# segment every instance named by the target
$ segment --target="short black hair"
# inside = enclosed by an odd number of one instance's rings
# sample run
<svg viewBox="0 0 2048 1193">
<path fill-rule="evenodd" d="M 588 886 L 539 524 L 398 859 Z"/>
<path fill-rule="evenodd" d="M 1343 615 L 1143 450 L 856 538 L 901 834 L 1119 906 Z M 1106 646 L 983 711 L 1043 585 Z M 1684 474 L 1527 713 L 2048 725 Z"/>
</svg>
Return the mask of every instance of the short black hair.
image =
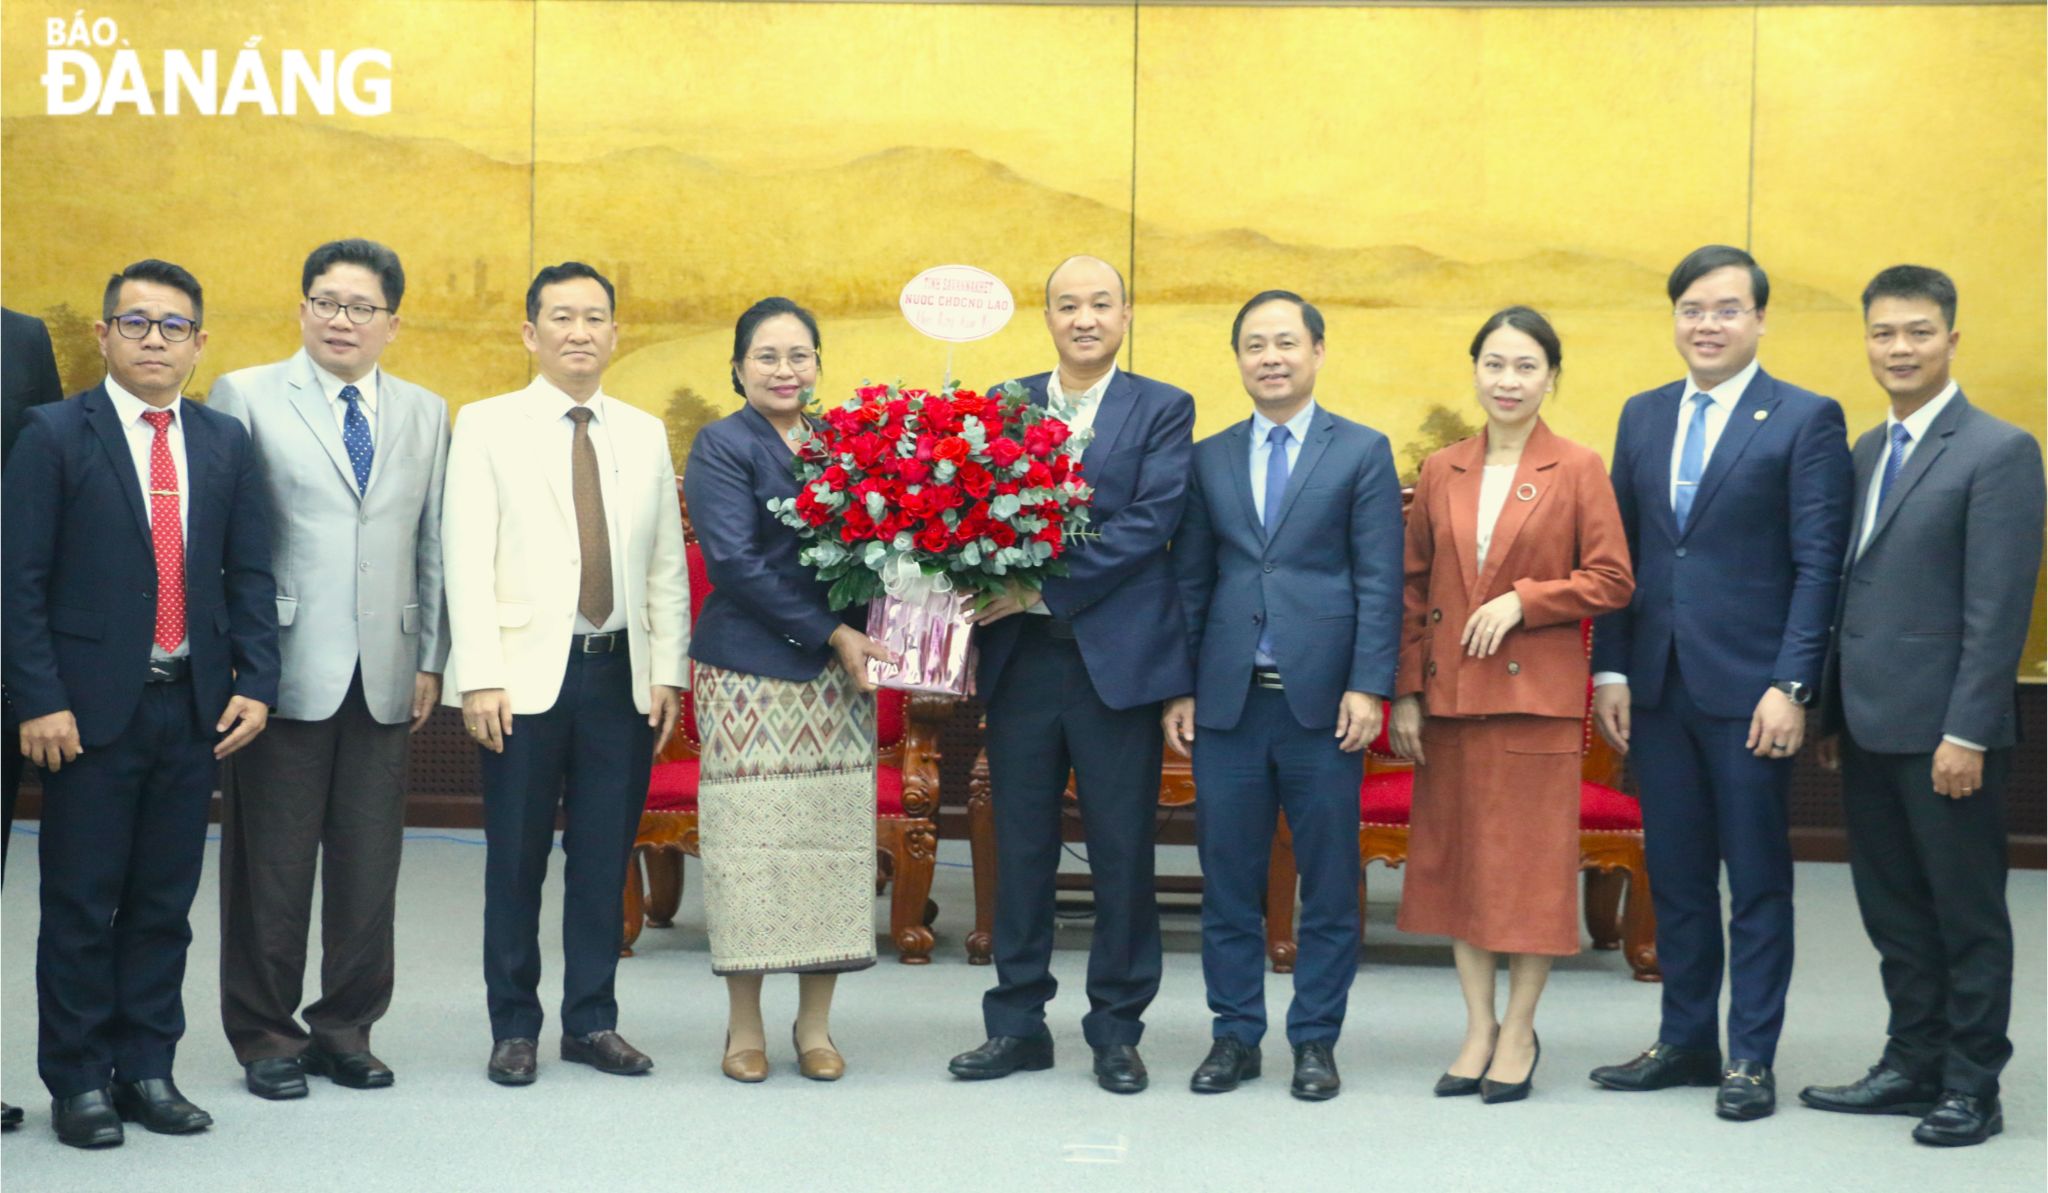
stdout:
<svg viewBox="0 0 2048 1193">
<path fill-rule="evenodd" d="M 599 282 L 605 293 L 615 318 L 617 311 L 615 290 L 612 282 L 594 268 L 580 261 L 569 261 L 542 268 L 535 276 L 526 294 L 526 316 L 528 323 L 537 320 L 540 309 L 540 296 L 546 286 L 578 278 L 587 278 Z"/>
<path fill-rule="evenodd" d="M 102 321 L 112 322 L 122 286 L 129 281 L 149 282 L 174 288 L 184 293 L 192 302 L 194 323 L 203 322 L 203 295 L 201 286 L 193 274 L 179 265 L 151 257 L 134 263 L 109 278 L 103 295 Z"/>
<path fill-rule="evenodd" d="M 1074 261 L 1084 259 L 1097 261 L 1110 268 L 1117 281 L 1119 290 L 1127 306 L 1131 300 L 1129 288 L 1121 271 L 1105 258 L 1083 253 L 1073 255 L 1061 261 L 1047 276 L 1044 287 L 1046 308 L 1050 309 L 1051 287 L 1053 279 L 1061 269 Z"/>
<path fill-rule="evenodd" d="M 365 268 L 378 276 L 390 314 L 397 315 L 405 287 L 405 275 L 398 255 L 385 245 L 363 238 L 348 238 L 323 243 L 308 256 L 302 269 L 301 294 L 306 295 L 316 280 L 337 264 L 350 264 Z"/>
<path fill-rule="evenodd" d="M 1730 267 L 1745 267 L 1750 275 L 1755 310 L 1761 312 L 1768 306 L 1769 284 L 1767 274 L 1751 255 L 1743 249 L 1726 245 L 1708 245 L 1697 249 L 1686 256 L 1671 273 L 1667 283 L 1667 295 L 1673 304 L 1702 277 L 1717 270 Z"/>
<path fill-rule="evenodd" d="M 1948 328 L 1954 330 L 1958 298 L 1956 288 L 1951 278 L 1939 269 L 1909 264 L 1891 266 L 1879 272 L 1865 288 L 1861 300 L 1866 321 L 1873 301 L 1882 297 L 1927 299 L 1937 304 Z"/>
<path fill-rule="evenodd" d="M 1543 350 L 1552 369 L 1561 368 L 1562 358 L 1561 340 L 1544 314 L 1528 306 L 1516 305 L 1499 310 L 1489 317 L 1472 340 L 1469 352 L 1473 362 L 1477 362 L 1486 339 L 1496 331 L 1505 326 L 1520 331 L 1534 339 Z"/>
<path fill-rule="evenodd" d="M 1298 306 L 1304 324 L 1314 344 L 1323 344 L 1325 335 L 1325 321 L 1319 310 L 1300 295 L 1291 291 L 1279 289 L 1269 289 L 1256 294 L 1242 306 L 1234 319 L 1231 331 L 1231 347 L 1237 349 L 1243 321 L 1252 310 L 1269 302 L 1278 301 L 1291 302 Z"/>
<path fill-rule="evenodd" d="M 821 336 L 816 318 L 810 311 L 786 297 L 774 296 L 761 299 L 745 310 L 736 323 L 731 363 L 733 367 L 732 383 L 735 392 L 744 397 L 746 392 L 738 377 L 739 362 L 745 356 L 760 325 L 769 319 L 784 315 L 794 315 L 810 332 L 813 350 L 821 350 Z"/>
</svg>

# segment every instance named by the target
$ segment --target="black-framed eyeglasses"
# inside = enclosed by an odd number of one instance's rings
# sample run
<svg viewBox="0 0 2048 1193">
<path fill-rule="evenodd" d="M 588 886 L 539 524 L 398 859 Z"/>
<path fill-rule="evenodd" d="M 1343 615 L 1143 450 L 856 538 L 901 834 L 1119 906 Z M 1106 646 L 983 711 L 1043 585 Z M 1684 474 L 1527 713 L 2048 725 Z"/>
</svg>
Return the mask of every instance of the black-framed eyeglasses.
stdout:
<svg viewBox="0 0 2048 1193">
<path fill-rule="evenodd" d="M 147 338 L 152 328 L 160 329 L 162 337 L 166 342 L 182 342 L 192 338 L 199 326 L 197 322 L 180 316 L 173 315 L 158 319 L 151 319 L 139 314 L 130 313 L 117 317 L 114 321 L 115 330 L 123 338 L 140 341 Z"/>
<path fill-rule="evenodd" d="M 306 300 L 313 314 L 319 319 L 330 320 L 339 312 L 346 311 L 350 322 L 359 325 L 369 324 L 379 311 L 387 312 L 392 309 L 364 303 L 342 304 L 325 297 L 307 296 Z"/>
</svg>

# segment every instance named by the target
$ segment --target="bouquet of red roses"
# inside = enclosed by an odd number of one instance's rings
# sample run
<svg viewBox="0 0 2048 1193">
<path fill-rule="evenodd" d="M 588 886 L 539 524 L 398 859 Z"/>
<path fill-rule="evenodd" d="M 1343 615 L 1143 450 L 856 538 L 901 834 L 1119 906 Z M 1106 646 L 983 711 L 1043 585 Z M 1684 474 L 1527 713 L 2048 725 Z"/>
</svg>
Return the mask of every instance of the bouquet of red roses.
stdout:
<svg viewBox="0 0 2048 1193">
<path fill-rule="evenodd" d="M 1032 403 L 1023 387 L 1008 383 L 985 395 L 949 384 L 939 392 L 868 384 L 838 408 L 817 412 L 792 464 L 801 485 L 796 497 L 772 501 L 769 509 L 806 540 L 799 557 L 829 584 L 832 608 L 870 601 L 869 633 L 897 654 L 896 665 L 870 664 L 872 677 L 889 687 L 967 695 L 971 684 L 969 617 L 975 606 L 1019 583 L 1035 588 L 1067 571 L 1062 558 L 1068 539 L 1084 536 L 1093 492 L 1082 477 L 1079 456 L 1084 446 L 1058 415 Z"/>
</svg>

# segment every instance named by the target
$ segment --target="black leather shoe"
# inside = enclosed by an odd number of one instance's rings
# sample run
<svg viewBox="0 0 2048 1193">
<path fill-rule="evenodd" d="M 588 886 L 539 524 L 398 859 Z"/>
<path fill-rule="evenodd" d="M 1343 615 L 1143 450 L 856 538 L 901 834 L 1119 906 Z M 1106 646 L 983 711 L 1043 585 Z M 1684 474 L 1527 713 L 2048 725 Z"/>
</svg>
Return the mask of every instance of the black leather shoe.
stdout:
<svg viewBox="0 0 2048 1193">
<path fill-rule="evenodd" d="M 395 1076 L 392 1070 L 367 1050 L 358 1052 L 329 1052 L 313 1044 L 301 1057 L 306 1074 L 329 1077 L 335 1084 L 354 1089 L 374 1089 L 387 1088 L 394 1084 Z"/>
<path fill-rule="evenodd" d="M 1148 1073 L 1135 1045 L 1124 1044 L 1095 1048 L 1093 1070 L 1099 1086 L 1111 1093 L 1132 1094 L 1145 1090 L 1149 1083 Z"/>
<path fill-rule="evenodd" d="M 1595 1068 L 1588 1076 L 1594 1083 L 1608 1089 L 1630 1092 L 1643 1092 L 1683 1086 L 1705 1087 L 1718 1085 L 1721 1080 L 1721 1057 L 1718 1049 L 1686 1049 L 1659 1042 L 1629 1062 Z"/>
<path fill-rule="evenodd" d="M 521 1086 L 534 1083 L 537 1073 L 537 1041 L 531 1038 L 508 1038 L 494 1042 L 487 1069 L 487 1075 L 493 1083 L 510 1086 Z"/>
<path fill-rule="evenodd" d="M 1481 1078 L 1480 1091 L 1483 1104 L 1492 1104 L 1518 1101 L 1527 1098 L 1533 1087 L 1533 1077 L 1541 1056 L 1540 1036 L 1532 1035 L 1534 1053 L 1529 1070 L 1523 1079 L 1517 1082 L 1502 1082 Z"/>
<path fill-rule="evenodd" d="M 245 1064 L 245 1084 L 252 1094 L 270 1100 L 288 1100 L 306 1097 L 308 1093 L 304 1067 L 299 1056 L 265 1057 Z"/>
<path fill-rule="evenodd" d="M 1934 1083 L 1916 1082 L 1881 1062 L 1870 1068 L 1864 1077 L 1852 1083 L 1838 1086 L 1809 1086 L 1799 1091 L 1799 1099 L 1806 1106 L 1820 1110 L 1856 1114 L 1925 1116 L 1933 1110 L 1941 1091 Z"/>
<path fill-rule="evenodd" d="M 0 1130 L 12 1129 L 20 1125 L 24 1119 L 22 1109 L 0 1101 Z"/>
<path fill-rule="evenodd" d="M 1725 1071 L 1716 1097 L 1715 1112 L 1721 1118 L 1733 1121 L 1749 1121 L 1767 1117 L 1774 1113 L 1776 1104 L 1774 1076 L 1770 1067 L 1754 1060 L 1733 1060 Z"/>
<path fill-rule="evenodd" d="M 1198 1093 L 1216 1093 L 1234 1091 L 1244 1081 L 1261 1076 L 1262 1058 L 1260 1050 L 1233 1037 L 1216 1037 L 1208 1055 L 1194 1072 L 1190 1081 L 1191 1091 Z"/>
<path fill-rule="evenodd" d="M 1334 1060 L 1331 1041 L 1308 1041 L 1294 1047 L 1294 1067 L 1290 1090 L 1291 1095 L 1299 1100 L 1316 1101 L 1328 1100 L 1340 1093 L 1341 1081 Z"/>
<path fill-rule="evenodd" d="M 1041 1071 L 1051 1069 L 1054 1063 L 1053 1041 L 1049 1034 L 1028 1037 L 992 1036 L 977 1048 L 953 1057 L 949 1064 L 949 1070 L 957 1079 L 980 1080 L 1002 1078 L 1021 1071 Z"/>
<path fill-rule="evenodd" d="M 559 1054 L 564 1061 L 589 1065 L 604 1073 L 615 1075 L 639 1075 L 651 1071 L 655 1062 L 627 1042 L 614 1030 L 607 1029 L 582 1037 L 563 1035 Z"/>
<path fill-rule="evenodd" d="M 169 1077 L 115 1084 L 111 1102 L 123 1122 L 136 1122 L 154 1134 L 188 1134 L 211 1127 L 213 1121 L 209 1114 L 186 1099 Z"/>
<path fill-rule="evenodd" d="M 1915 1142 L 1934 1146 L 1968 1146 L 1982 1143 L 2003 1131 L 2002 1109 L 1998 1097 L 1980 1097 L 1945 1089 L 1934 1108 L 1911 1133 Z"/>
<path fill-rule="evenodd" d="M 97 1148 L 121 1145 L 124 1139 L 124 1130 L 108 1089 L 104 1088 L 77 1095 L 52 1100 L 52 1123 L 60 1143 L 79 1148 Z"/>
</svg>

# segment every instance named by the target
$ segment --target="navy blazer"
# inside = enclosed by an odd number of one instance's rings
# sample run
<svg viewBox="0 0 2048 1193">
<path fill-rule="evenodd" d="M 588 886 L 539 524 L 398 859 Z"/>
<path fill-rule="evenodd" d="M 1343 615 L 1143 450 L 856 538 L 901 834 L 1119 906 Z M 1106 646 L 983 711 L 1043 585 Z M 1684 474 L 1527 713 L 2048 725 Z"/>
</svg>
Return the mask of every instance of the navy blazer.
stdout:
<svg viewBox="0 0 2048 1193">
<path fill-rule="evenodd" d="M 1593 669 L 1627 674 L 1634 704 L 1657 706 L 1675 648 L 1691 700 L 1709 716 L 1747 719 L 1773 681 L 1795 681 L 1819 690 L 1849 524 L 1852 480 L 1843 413 L 1835 401 L 1772 377 L 1760 368 L 1732 412 L 1709 458 L 1683 534 L 1678 531 L 1670 497 L 1671 455 L 1686 383 L 1677 381 L 1628 399 L 1620 418 L 1610 471 L 1637 583 L 1631 605 L 1596 622 Z"/>
<path fill-rule="evenodd" d="M 107 744 L 129 726 L 146 680 L 156 615 L 157 569 L 140 477 L 104 383 L 72 399 L 31 409 L 5 474 L 4 675 L 21 720 L 70 709 L 86 748 Z M 186 619 L 192 681 L 200 715 L 210 724 L 235 693 L 274 706 L 278 695 L 279 649 L 266 503 L 259 466 L 246 431 L 237 420 L 186 400 L 180 413 L 187 460 Z"/>
<path fill-rule="evenodd" d="M 1231 729 L 1241 720 L 1260 632 L 1270 621 L 1275 659 L 1290 709 L 1304 728 L 1334 727 L 1344 691 L 1392 695 L 1399 651 L 1403 576 L 1403 529 L 1400 485 L 1388 440 L 1382 433 L 1318 408 L 1313 415 L 1287 482 L 1275 531 L 1267 536 L 1250 488 L 1250 418 L 1196 445 L 1185 516 L 1171 546 L 1195 669 L 1196 723 L 1204 728 Z"/>
<path fill-rule="evenodd" d="M 1858 745 L 1873 753 L 1933 753 L 1947 734 L 1992 750 L 2012 746 L 2017 738 L 2014 680 L 2025 649 L 2043 546 L 2044 478 L 2041 449 L 2030 433 L 1970 405 L 1960 390 L 1933 420 L 1886 495 L 1867 545 L 1857 554 L 1867 497 L 1889 441 L 1888 422 L 1872 428 L 1856 444 L 1854 516 L 1829 671 L 1826 731 L 1850 730 Z"/>
<path fill-rule="evenodd" d="M 793 466 L 795 458 L 766 417 L 747 405 L 701 429 L 694 439 L 684 474 L 685 497 L 711 588 L 690 635 L 690 659 L 728 670 L 798 682 L 817 679 L 833 656 L 828 639 L 841 624 L 864 628 L 865 606 L 834 613 L 828 602 L 829 585 L 816 580 L 815 569 L 798 561 L 802 543 L 796 531 L 767 510 L 768 500 L 794 497 L 800 489 Z"/>
<path fill-rule="evenodd" d="M 1099 697 L 1111 708 L 1128 709 L 1193 691 L 1178 591 L 1166 548 L 1182 518 L 1192 446 L 1193 398 L 1184 390 L 1119 369 L 1102 398 L 1093 423 L 1094 437 L 1081 458 L 1083 476 L 1094 490 L 1088 538 L 1068 542 L 1062 556 L 1070 574 L 1047 579 L 1041 596 L 1053 614 L 1072 623 L 1085 668 Z M 980 654 L 978 693 L 984 701 L 991 698 L 1020 633 L 1027 614 L 1014 615 L 977 631 Z M 1037 405 L 1046 403 L 1049 372 L 1020 379 Z"/>
</svg>

